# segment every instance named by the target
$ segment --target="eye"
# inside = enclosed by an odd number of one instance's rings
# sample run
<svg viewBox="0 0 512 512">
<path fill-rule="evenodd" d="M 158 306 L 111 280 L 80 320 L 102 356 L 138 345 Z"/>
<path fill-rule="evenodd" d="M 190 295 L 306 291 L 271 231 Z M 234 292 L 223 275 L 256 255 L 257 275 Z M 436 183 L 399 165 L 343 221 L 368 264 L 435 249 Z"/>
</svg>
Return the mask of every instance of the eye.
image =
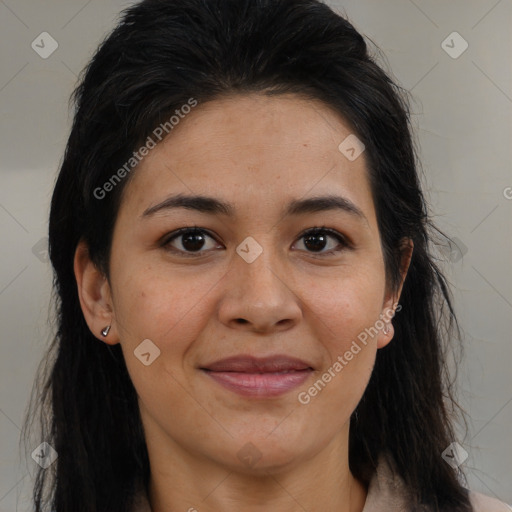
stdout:
<svg viewBox="0 0 512 512">
<path fill-rule="evenodd" d="M 209 234 L 206 230 L 197 228 L 181 228 L 163 239 L 162 246 L 171 251 L 186 256 L 194 256 L 203 252 L 209 249 L 215 248 L 219 244 L 208 244 L 208 239 L 215 241 L 215 238 Z"/>
<path fill-rule="evenodd" d="M 303 233 L 300 237 L 307 252 L 319 253 L 323 255 L 335 254 L 351 247 L 349 243 L 345 237 L 336 231 L 325 227 L 316 227 L 310 229 Z M 329 245 L 329 240 L 331 240 L 330 248 Z M 336 243 L 332 243 L 333 239 Z M 324 251 L 327 247 L 328 250 Z"/>
<path fill-rule="evenodd" d="M 208 250 L 212 250 L 220 246 L 213 235 L 210 235 L 207 230 L 195 227 L 194 228 L 186 227 L 173 232 L 164 238 L 161 244 L 165 249 L 186 257 L 190 257 L 199 256 Z M 325 255 L 335 254 L 352 247 L 345 237 L 333 229 L 322 227 L 316 227 L 309 229 L 301 234 L 298 240 L 303 240 L 303 244 L 307 252 Z"/>
</svg>

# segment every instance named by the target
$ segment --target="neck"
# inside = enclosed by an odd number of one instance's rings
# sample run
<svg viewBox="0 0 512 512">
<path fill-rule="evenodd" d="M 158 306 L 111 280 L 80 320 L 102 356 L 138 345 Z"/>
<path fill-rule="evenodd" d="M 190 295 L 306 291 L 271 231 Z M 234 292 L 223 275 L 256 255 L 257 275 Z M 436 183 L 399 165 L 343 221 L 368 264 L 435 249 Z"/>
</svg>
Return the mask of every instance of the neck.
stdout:
<svg viewBox="0 0 512 512">
<path fill-rule="evenodd" d="M 191 512 L 232 512 L 241 510 L 253 512 L 294 512 L 298 510 L 321 510 L 327 512 L 362 512 L 367 496 L 367 487 L 350 473 L 348 462 L 348 424 L 330 444 L 310 459 L 292 462 L 286 468 L 267 465 L 257 471 L 225 466 L 206 458 L 191 454 L 169 441 L 163 433 L 152 432 L 147 437 L 151 471 L 149 486 L 149 498 L 152 512 L 186 511 Z"/>
</svg>

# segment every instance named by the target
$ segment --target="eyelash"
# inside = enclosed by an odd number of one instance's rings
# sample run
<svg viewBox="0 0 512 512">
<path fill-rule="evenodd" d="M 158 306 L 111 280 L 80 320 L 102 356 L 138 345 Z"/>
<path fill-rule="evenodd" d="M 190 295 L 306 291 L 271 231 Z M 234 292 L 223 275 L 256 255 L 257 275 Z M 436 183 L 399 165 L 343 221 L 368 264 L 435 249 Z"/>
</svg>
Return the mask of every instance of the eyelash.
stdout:
<svg viewBox="0 0 512 512">
<path fill-rule="evenodd" d="M 215 237 L 206 229 L 195 227 L 186 227 L 175 231 L 164 237 L 161 246 L 167 250 L 185 257 L 201 257 L 205 251 L 189 252 L 170 247 L 170 243 L 181 236 L 187 234 L 205 234 L 217 241 Z M 335 230 L 322 226 L 315 227 L 309 228 L 299 235 L 298 240 L 299 240 L 309 235 L 327 234 L 336 239 L 342 247 L 341 249 L 334 249 L 324 252 L 318 252 L 318 253 L 306 251 L 315 256 L 326 256 L 333 255 L 348 249 L 352 249 L 353 247 L 345 237 Z"/>
</svg>

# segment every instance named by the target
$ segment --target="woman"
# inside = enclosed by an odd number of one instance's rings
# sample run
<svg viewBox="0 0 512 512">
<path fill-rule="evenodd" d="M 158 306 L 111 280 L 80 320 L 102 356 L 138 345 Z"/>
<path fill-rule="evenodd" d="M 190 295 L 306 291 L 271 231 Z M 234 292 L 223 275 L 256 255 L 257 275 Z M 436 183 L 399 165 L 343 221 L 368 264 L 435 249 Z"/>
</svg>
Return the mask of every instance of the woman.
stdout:
<svg viewBox="0 0 512 512">
<path fill-rule="evenodd" d="M 34 492 L 36 509 L 60 512 L 325 510 L 340 512 L 509 510 L 505 504 L 464 489 L 453 425 L 455 401 L 443 402 L 443 396 L 451 396 L 442 349 L 456 323 L 444 277 L 429 254 L 432 226 L 417 175 L 407 107 L 399 89 L 369 56 L 363 37 L 349 23 L 317 0 L 146 0 L 131 8 L 92 59 L 75 94 L 76 114 L 52 201 L 50 220 L 50 257 L 55 270 L 58 316 L 54 363 L 43 388 L 43 437 L 58 455 L 55 463 L 38 474 Z"/>
</svg>

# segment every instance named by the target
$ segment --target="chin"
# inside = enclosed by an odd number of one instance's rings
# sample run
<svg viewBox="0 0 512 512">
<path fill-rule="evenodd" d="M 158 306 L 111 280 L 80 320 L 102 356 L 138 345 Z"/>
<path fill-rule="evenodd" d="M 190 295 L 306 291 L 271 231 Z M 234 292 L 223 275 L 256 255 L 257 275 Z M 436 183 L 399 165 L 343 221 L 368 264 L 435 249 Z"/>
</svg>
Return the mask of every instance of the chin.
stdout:
<svg viewBox="0 0 512 512">
<path fill-rule="evenodd" d="M 223 455 L 224 463 L 233 471 L 253 475 L 268 476 L 268 473 L 283 473 L 291 469 L 301 462 L 313 456 L 317 451 L 314 446 L 307 447 L 305 440 L 297 441 L 291 436 L 277 436 L 272 439 L 272 434 L 268 435 L 266 431 L 258 436 L 242 436 L 233 441 L 228 455 L 225 451 Z M 227 454 L 229 460 L 225 460 Z"/>
</svg>

